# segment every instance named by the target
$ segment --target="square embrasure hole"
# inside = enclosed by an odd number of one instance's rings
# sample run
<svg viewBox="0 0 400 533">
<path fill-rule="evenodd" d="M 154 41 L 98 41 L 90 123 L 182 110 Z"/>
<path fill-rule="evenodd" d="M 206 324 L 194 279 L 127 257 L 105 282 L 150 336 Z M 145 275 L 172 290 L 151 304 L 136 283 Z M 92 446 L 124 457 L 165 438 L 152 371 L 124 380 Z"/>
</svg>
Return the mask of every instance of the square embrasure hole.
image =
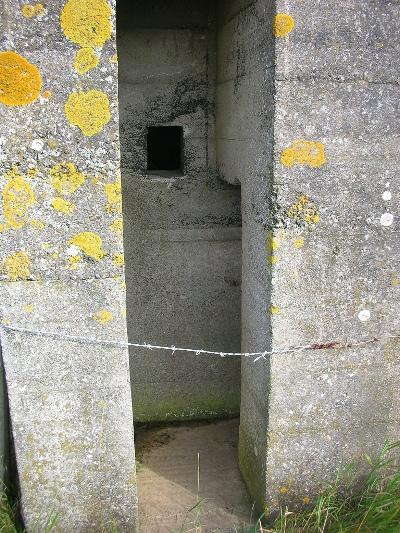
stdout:
<svg viewBox="0 0 400 533">
<path fill-rule="evenodd" d="M 183 128 L 180 126 L 151 126 L 147 128 L 147 174 L 166 177 L 183 176 Z"/>
</svg>

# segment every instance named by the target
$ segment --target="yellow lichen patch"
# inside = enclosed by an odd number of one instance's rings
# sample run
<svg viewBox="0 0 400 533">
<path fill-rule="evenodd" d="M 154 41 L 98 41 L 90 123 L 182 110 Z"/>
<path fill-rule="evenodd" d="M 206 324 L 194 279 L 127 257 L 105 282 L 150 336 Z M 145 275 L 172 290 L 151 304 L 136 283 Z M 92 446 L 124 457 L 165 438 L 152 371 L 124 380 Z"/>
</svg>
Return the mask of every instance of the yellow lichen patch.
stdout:
<svg viewBox="0 0 400 533">
<path fill-rule="evenodd" d="M 269 255 L 269 260 L 272 265 L 274 265 L 278 263 L 279 261 L 279 257 L 275 255 L 271 255 L 270 257 Z"/>
<path fill-rule="evenodd" d="M 304 165 L 314 168 L 320 167 L 326 163 L 325 151 L 325 147 L 323 143 L 315 141 L 300 140 L 296 140 L 287 148 L 281 153 L 281 161 L 284 166 L 291 167 L 295 164 Z"/>
<path fill-rule="evenodd" d="M 69 195 L 74 193 L 85 181 L 85 177 L 83 173 L 79 172 L 75 165 L 70 162 L 61 162 L 61 163 L 54 165 L 50 170 L 53 186 L 58 193 L 64 195 Z"/>
<path fill-rule="evenodd" d="M 69 244 L 77 246 L 85 255 L 97 261 L 105 257 L 106 253 L 103 248 L 102 239 L 98 234 L 91 232 L 83 232 L 78 234 L 69 241 Z"/>
<path fill-rule="evenodd" d="M 109 98 L 104 92 L 97 90 L 90 90 L 87 92 L 75 92 L 70 94 L 65 105 L 65 111 L 67 118 L 71 125 L 79 127 L 85 136 L 92 136 L 100 132 L 109 121 L 111 117 L 110 110 Z"/>
<path fill-rule="evenodd" d="M 104 185 L 105 192 L 107 199 L 107 211 L 110 213 L 116 213 L 114 212 L 121 213 L 122 211 L 122 200 L 121 183 L 121 179 L 119 178 L 113 183 Z"/>
<path fill-rule="evenodd" d="M 59 141 L 58 141 L 54 139 L 49 139 L 47 142 L 48 145 L 50 149 L 57 149 L 59 146 Z"/>
<path fill-rule="evenodd" d="M 310 502 L 310 498 L 306 496 L 306 497 L 303 498 L 303 503 L 304 505 L 308 505 Z"/>
<path fill-rule="evenodd" d="M 88 47 L 103 46 L 106 41 L 110 39 L 112 31 L 112 26 L 111 19 L 112 13 L 111 8 L 106 0 L 68 0 L 63 9 L 61 15 L 61 26 L 65 36 L 75 43 L 83 47 Z"/>
<path fill-rule="evenodd" d="M 271 305 L 270 310 L 272 315 L 276 315 L 280 314 L 281 311 L 279 307 L 274 305 Z"/>
<path fill-rule="evenodd" d="M 122 234 L 123 232 L 123 220 L 122 218 L 118 218 L 113 221 L 113 222 L 109 227 L 109 229 L 113 232 L 118 234 Z"/>
<path fill-rule="evenodd" d="M 116 52 L 115 54 L 113 54 L 110 58 L 110 62 L 115 64 L 118 63 L 118 56 Z"/>
<path fill-rule="evenodd" d="M 292 218 L 300 222 L 305 222 L 309 224 L 317 224 L 320 220 L 320 216 L 317 209 L 310 201 L 306 195 L 301 195 L 297 201 L 288 209 L 287 213 L 288 217 Z"/>
<path fill-rule="evenodd" d="M 109 323 L 114 320 L 114 316 L 112 312 L 106 309 L 102 309 L 95 313 L 92 318 L 97 322 L 102 325 L 105 325 Z"/>
<path fill-rule="evenodd" d="M 45 223 L 39 220 L 31 220 L 30 223 L 31 226 L 36 229 L 41 230 L 45 228 Z"/>
<path fill-rule="evenodd" d="M 75 209 L 75 205 L 68 201 L 60 197 L 57 197 L 52 200 L 51 204 L 54 209 L 59 212 L 64 214 L 69 215 L 73 213 Z"/>
<path fill-rule="evenodd" d="M 304 245 L 304 238 L 303 238 L 300 237 L 295 239 L 294 244 L 295 248 L 299 249 L 303 247 Z"/>
<path fill-rule="evenodd" d="M 99 64 L 99 59 L 98 55 L 94 52 L 93 48 L 82 48 L 76 54 L 74 63 L 74 67 L 77 72 L 82 75 L 94 68 Z"/>
<path fill-rule="evenodd" d="M 116 266 L 124 266 L 125 263 L 124 258 L 124 254 L 122 253 L 118 253 L 120 254 L 114 254 L 113 257 L 113 264 Z"/>
<path fill-rule="evenodd" d="M 26 253 L 21 251 L 22 252 L 17 252 L 7 257 L 4 262 L 4 268 L 6 272 L 7 276 L 10 281 L 25 280 L 30 277 L 30 268 L 31 262 L 29 257 Z"/>
<path fill-rule="evenodd" d="M 0 52 L 0 103 L 10 106 L 22 106 L 30 104 L 39 97 L 42 84 L 40 73 L 37 67 L 29 62 L 27 59 L 12 51 Z"/>
<path fill-rule="evenodd" d="M 396 287 L 400 285 L 400 278 L 399 278 L 395 275 L 393 275 L 392 278 L 392 286 L 395 287 Z"/>
<path fill-rule="evenodd" d="M 5 228 L 4 229 L 4 224 L 1 224 L 0 222 L 0 233 L 2 233 L 3 232 Z"/>
<path fill-rule="evenodd" d="M 79 264 L 82 260 L 82 257 L 79 255 L 74 255 L 76 256 L 69 257 L 68 260 L 68 268 L 71 270 L 75 270 L 77 269 Z"/>
<path fill-rule="evenodd" d="M 285 37 L 293 30 L 295 26 L 295 22 L 292 16 L 288 14 L 284 13 L 278 13 L 275 17 L 273 23 L 273 34 L 277 37 Z"/>
<path fill-rule="evenodd" d="M 38 173 L 38 169 L 36 168 L 30 168 L 27 172 L 27 176 L 32 179 L 35 179 L 37 177 Z"/>
<path fill-rule="evenodd" d="M 29 217 L 29 208 L 35 203 L 36 199 L 35 194 L 28 181 L 26 181 L 15 168 L 7 173 L 5 177 L 9 180 L 2 193 L 2 205 L 5 219 L 8 227 L 15 229 L 20 229 L 28 223 Z"/>
<path fill-rule="evenodd" d="M 282 495 L 286 495 L 289 491 L 289 489 L 287 487 L 283 486 L 281 488 L 280 486 L 279 493 Z"/>
<path fill-rule="evenodd" d="M 28 4 L 24 4 L 21 8 L 22 15 L 27 18 L 32 18 L 36 16 L 42 15 L 45 11 L 45 7 L 41 3 L 37 3 L 33 5 Z"/>
<path fill-rule="evenodd" d="M 24 312 L 28 313 L 32 313 L 34 310 L 34 305 L 32 304 L 25 304 L 23 308 Z"/>
</svg>

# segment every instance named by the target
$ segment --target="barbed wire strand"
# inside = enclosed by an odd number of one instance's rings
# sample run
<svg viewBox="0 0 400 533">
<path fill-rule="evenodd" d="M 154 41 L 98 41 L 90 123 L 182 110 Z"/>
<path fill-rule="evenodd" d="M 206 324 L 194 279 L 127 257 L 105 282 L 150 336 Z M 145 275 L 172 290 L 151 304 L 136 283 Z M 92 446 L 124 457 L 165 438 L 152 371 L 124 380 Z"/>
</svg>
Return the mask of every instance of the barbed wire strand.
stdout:
<svg viewBox="0 0 400 533">
<path fill-rule="evenodd" d="M 162 350 L 169 351 L 173 353 L 178 352 L 193 353 L 197 355 L 213 355 L 221 357 L 238 357 L 253 358 L 253 362 L 257 362 L 262 359 L 266 360 L 268 356 L 279 355 L 309 350 L 338 349 L 351 348 L 394 339 L 400 339 L 400 334 L 394 334 L 381 337 L 372 337 L 364 340 L 348 341 L 334 341 L 319 343 L 315 343 L 263 351 L 264 352 L 227 352 L 190 348 L 184 348 L 173 346 L 169 346 L 153 345 L 149 343 L 137 343 L 105 339 L 98 339 L 90 337 L 83 337 L 62 333 L 39 330 L 1 324 L 0 331 L 25 333 L 33 336 L 52 338 L 80 343 L 111 346 L 124 348 L 131 347 L 143 348 L 150 350 Z"/>
</svg>

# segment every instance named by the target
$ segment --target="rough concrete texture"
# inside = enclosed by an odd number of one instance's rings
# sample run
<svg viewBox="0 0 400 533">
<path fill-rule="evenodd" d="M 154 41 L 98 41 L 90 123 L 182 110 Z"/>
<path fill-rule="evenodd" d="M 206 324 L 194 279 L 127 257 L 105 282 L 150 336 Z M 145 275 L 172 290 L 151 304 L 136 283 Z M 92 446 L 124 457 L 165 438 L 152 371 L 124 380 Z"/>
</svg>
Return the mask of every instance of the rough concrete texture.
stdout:
<svg viewBox="0 0 400 533">
<path fill-rule="evenodd" d="M 1 2 L 3 32 L 0 53 L 1 171 L 2 203 L 1 228 L 1 315 L 3 324 L 101 339 L 126 340 L 125 301 L 119 172 L 117 77 L 113 6 L 104 0 L 70 0 L 31 5 L 12 1 Z M 71 531 L 134 530 L 136 506 L 133 427 L 127 349 L 102 345 L 86 344 L 7 331 L 1 339 L 7 381 L 24 520 L 28 529 L 40 528 L 51 512 L 59 515 L 59 530 Z"/>
<path fill-rule="evenodd" d="M 278 2 L 277 11 L 292 16 L 295 25 L 293 31 L 276 40 L 276 85 L 274 182 L 276 195 L 272 287 L 272 348 L 318 342 L 353 341 L 398 333 L 399 257 L 397 245 L 399 235 L 396 215 L 399 205 L 398 123 L 399 77 L 397 57 L 399 48 L 398 2 L 367 0 L 363 2 Z M 399 343 L 394 338 L 377 343 L 345 349 L 311 351 L 272 357 L 270 372 L 268 446 L 264 448 L 266 457 L 266 503 L 273 508 L 288 501 L 301 503 L 304 497 L 313 497 L 321 486 L 335 477 L 337 468 L 366 453 L 377 452 L 385 439 L 398 440 Z"/>
<path fill-rule="evenodd" d="M 270 290 L 270 258 L 267 222 L 269 216 L 272 180 L 273 102 L 273 41 L 271 29 L 272 4 L 264 1 L 248 2 L 219 2 L 218 11 L 218 38 L 217 117 L 216 135 L 217 143 L 217 164 L 225 180 L 241 183 L 242 207 L 242 351 L 262 351 L 268 348 L 270 340 L 270 316 L 269 312 Z M 239 456 L 242 473 L 253 497 L 262 509 L 265 495 L 265 447 L 268 422 L 267 406 L 269 366 L 265 360 L 254 364 L 248 360 L 242 361 L 240 437 Z"/>
<path fill-rule="evenodd" d="M 240 188 L 222 181 L 216 167 L 215 146 L 216 3 L 202 0 L 165 2 L 154 1 L 119 2 L 118 37 L 123 198 L 125 227 L 124 231 L 127 285 L 128 332 L 130 340 L 168 345 L 198 347 L 224 351 L 240 351 L 240 295 L 241 273 Z M 205 418 L 238 414 L 240 399 L 240 361 L 142 350 L 135 348 L 130 351 L 134 414 L 136 420 L 171 420 L 183 418 Z M 147 175 L 147 126 L 182 126 L 184 131 L 183 176 Z"/>
<path fill-rule="evenodd" d="M 1 360 L 0 365 L 0 481 L 6 484 L 9 480 L 8 478 L 9 470 L 9 424 L 8 405 L 6 385 L 5 380 L 4 369 L 2 361 L 1 346 L 0 347 L 0 356 Z"/>
</svg>

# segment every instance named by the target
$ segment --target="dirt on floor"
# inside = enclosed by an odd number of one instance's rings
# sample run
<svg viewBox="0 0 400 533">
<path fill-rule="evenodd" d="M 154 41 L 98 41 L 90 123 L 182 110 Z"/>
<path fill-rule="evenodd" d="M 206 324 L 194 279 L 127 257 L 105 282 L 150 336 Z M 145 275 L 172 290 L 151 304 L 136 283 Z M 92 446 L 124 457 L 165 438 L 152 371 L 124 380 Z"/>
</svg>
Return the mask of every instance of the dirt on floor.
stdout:
<svg viewBox="0 0 400 533">
<path fill-rule="evenodd" d="M 137 454 L 140 531 L 144 533 L 209 533 L 214 532 L 233 533 L 245 531 L 252 521 L 252 506 L 238 468 L 238 429 L 239 421 L 235 419 L 216 422 L 166 426 L 155 428 L 139 428 L 136 433 L 136 448 Z"/>
</svg>

